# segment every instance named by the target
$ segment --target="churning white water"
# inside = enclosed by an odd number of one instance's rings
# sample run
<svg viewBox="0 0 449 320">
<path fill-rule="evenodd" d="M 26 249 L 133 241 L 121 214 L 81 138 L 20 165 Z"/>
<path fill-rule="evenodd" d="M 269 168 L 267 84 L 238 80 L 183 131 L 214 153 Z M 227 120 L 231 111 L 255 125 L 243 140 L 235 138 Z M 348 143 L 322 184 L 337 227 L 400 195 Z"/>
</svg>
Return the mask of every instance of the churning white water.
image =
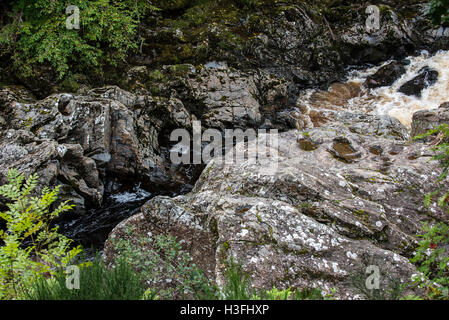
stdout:
<svg viewBox="0 0 449 320">
<path fill-rule="evenodd" d="M 406 58 L 410 60 L 410 64 L 405 66 L 407 72 L 394 82 L 391 86 L 374 89 L 367 89 L 362 85 L 365 81 L 367 77 L 375 73 L 383 66 L 391 62 L 390 60 L 380 66 L 362 70 L 352 71 L 349 75 L 349 79 L 345 84 L 333 85 L 327 92 L 328 96 L 326 98 L 326 92 L 318 92 L 315 90 L 309 90 L 303 93 L 299 100 L 301 105 L 309 110 L 322 113 L 326 113 L 326 109 L 335 111 L 344 110 L 362 111 L 372 114 L 387 114 L 398 119 L 406 126 L 410 128 L 412 119 L 413 113 L 419 110 L 432 109 L 438 108 L 443 103 L 449 101 L 449 51 L 440 51 L 433 55 L 423 51 L 419 56 Z M 438 71 L 439 75 L 436 83 L 422 91 L 421 97 L 412 96 L 408 96 L 397 91 L 401 86 L 418 75 L 419 71 L 426 66 Z"/>
</svg>

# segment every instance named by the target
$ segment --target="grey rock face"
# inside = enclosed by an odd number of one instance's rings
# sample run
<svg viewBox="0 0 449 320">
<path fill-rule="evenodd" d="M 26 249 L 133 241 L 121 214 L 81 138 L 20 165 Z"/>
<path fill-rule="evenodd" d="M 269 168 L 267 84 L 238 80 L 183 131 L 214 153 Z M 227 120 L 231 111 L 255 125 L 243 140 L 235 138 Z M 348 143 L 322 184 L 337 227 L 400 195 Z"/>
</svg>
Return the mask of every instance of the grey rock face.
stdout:
<svg viewBox="0 0 449 320">
<path fill-rule="evenodd" d="M 116 87 L 106 87 L 89 91 L 85 94 L 55 94 L 37 102 L 22 89 L 7 88 L 0 91 L 0 140 L 0 180 L 4 183 L 8 169 L 14 167 L 26 174 L 39 173 L 41 185 L 62 184 L 67 197 L 73 197 L 80 206 L 81 213 L 86 203 L 96 206 L 100 206 L 103 200 L 105 174 L 111 174 L 126 179 L 145 182 L 155 188 L 159 188 L 163 185 L 176 187 L 177 182 L 172 182 L 167 173 L 167 165 L 163 156 L 160 152 L 159 135 L 162 131 L 172 127 L 190 127 L 191 116 L 178 99 L 160 99 L 149 96 L 137 96 Z"/>
<path fill-rule="evenodd" d="M 337 114 L 335 120 L 347 125 L 349 130 L 354 133 L 365 134 L 363 135 L 381 136 L 385 138 L 405 140 L 410 139 L 409 130 L 398 120 L 387 115 L 371 115 L 347 112 L 342 112 Z"/>
<path fill-rule="evenodd" d="M 9 167 L 18 167 L 22 172 L 31 173 L 47 167 L 51 162 L 54 174 L 41 182 L 46 185 L 57 183 L 66 184 L 71 189 L 88 203 L 97 206 L 101 204 L 103 199 L 105 176 L 109 174 L 126 181 L 143 182 L 145 188 L 156 191 L 162 187 L 176 189 L 188 180 L 187 173 L 173 172 L 182 169 L 172 166 L 167 160 L 168 143 L 171 131 L 178 128 L 190 129 L 194 120 L 201 120 L 204 127 L 223 129 L 230 127 L 246 128 L 261 126 L 262 113 L 272 116 L 276 110 L 283 108 L 287 91 L 283 82 L 264 73 L 254 75 L 241 72 L 220 64 L 199 70 L 190 65 L 165 66 L 164 76 L 167 81 L 157 81 L 159 95 L 150 95 L 147 90 L 131 93 L 114 86 L 99 88 L 75 94 L 54 94 L 42 100 L 36 100 L 24 90 L 16 88 L 6 88 L 1 91 L 2 107 L 0 114 L 0 133 L 3 137 L 2 144 L 3 151 L 2 174 L 4 178 Z M 146 68 L 141 68 L 130 76 L 131 81 L 148 81 L 149 74 Z M 263 99 L 264 110 L 260 107 Z"/>
<path fill-rule="evenodd" d="M 164 81 L 151 79 L 151 75 L 148 71 L 139 73 L 134 82 L 146 83 L 148 89 L 158 96 L 182 102 L 189 113 L 195 116 L 197 120 L 202 120 L 204 127 L 223 129 L 231 126 L 244 128 L 258 126 L 261 121 L 260 103 L 257 99 L 259 92 L 255 77 L 250 73 L 241 72 L 223 65 L 198 69 L 191 65 L 182 65 L 164 66 L 161 77 Z M 271 94 L 273 99 L 276 94 L 270 91 L 267 95 Z"/>
<path fill-rule="evenodd" d="M 408 282 L 417 269 L 407 261 L 413 251 L 422 222 L 445 216 L 434 203 L 429 209 L 423 207 L 422 198 L 432 187 L 431 182 L 439 175 L 438 162 L 430 160 L 431 155 L 424 144 L 407 142 L 398 134 L 403 128 L 392 119 L 381 118 L 374 121 L 381 130 L 374 130 L 370 127 L 358 126 L 365 116 L 340 115 L 347 123 L 336 122 L 304 132 L 292 131 L 281 134 L 279 140 L 279 158 L 272 158 L 262 167 L 248 161 L 226 166 L 217 158 L 210 162 L 190 194 L 173 198 L 155 197 L 142 208 L 139 225 L 151 225 L 151 231 L 168 233 L 189 243 L 188 250 L 207 253 L 208 257 L 214 252 L 214 260 L 208 262 L 206 270 L 212 272 L 218 284 L 223 285 L 225 261 L 231 257 L 243 263 L 245 269 L 251 273 L 253 286 L 260 288 L 316 287 L 329 291 L 335 287 L 339 298 L 358 298 L 350 281 L 351 277 L 366 266 L 366 257 L 374 261 L 381 271 L 402 282 Z M 110 237 L 118 237 L 128 222 L 124 222 L 111 233 Z M 277 168 L 273 172 L 264 170 L 267 166 Z M 203 240 L 196 243 L 193 239 L 201 235 Z M 106 250 L 105 255 L 111 258 L 112 252 Z M 388 282 L 386 277 L 382 285 L 386 287 Z M 250 144 L 249 151 L 257 147 Z"/>
</svg>

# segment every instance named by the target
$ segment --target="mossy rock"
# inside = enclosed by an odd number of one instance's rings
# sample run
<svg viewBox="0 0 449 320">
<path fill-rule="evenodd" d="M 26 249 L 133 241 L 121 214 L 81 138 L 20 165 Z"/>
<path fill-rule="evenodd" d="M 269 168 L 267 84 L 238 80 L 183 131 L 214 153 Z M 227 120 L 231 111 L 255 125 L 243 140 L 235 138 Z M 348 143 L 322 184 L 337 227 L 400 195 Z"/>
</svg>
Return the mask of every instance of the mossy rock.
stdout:
<svg viewBox="0 0 449 320">
<path fill-rule="evenodd" d="M 172 11 L 185 9 L 194 5 L 197 1 L 193 0 L 153 0 L 153 5 L 163 10 Z"/>
<path fill-rule="evenodd" d="M 59 92 L 72 92 L 72 93 L 76 92 L 80 89 L 83 84 L 87 84 L 88 82 L 87 77 L 83 75 L 79 74 L 75 74 L 73 75 L 68 76 L 57 86 L 56 90 Z"/>
</svg>

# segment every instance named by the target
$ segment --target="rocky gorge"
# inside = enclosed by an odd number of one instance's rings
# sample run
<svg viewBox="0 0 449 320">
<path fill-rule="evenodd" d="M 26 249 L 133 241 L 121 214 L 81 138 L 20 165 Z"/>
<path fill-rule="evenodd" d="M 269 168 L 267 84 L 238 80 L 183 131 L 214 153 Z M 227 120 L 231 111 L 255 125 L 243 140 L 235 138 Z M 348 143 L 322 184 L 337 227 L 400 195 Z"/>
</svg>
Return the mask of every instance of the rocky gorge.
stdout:
<svg viewBox="0 0 449 320">
<path fill-rule="evenodd" d="M 447 98 L 449 66 L 444 66 L 449 35 L 448 28 L 434 28 L 424 16 L 426 3 L 421 1 L 385 1 L 381 4 L 381 28 L 373 32 L 366 31 L 366 6 L 348 1 L 326 1 L 327 12 L 306 3 L 268 1 L 251 13 L 237 14 L 227 7 L 213 14 L 210 22 L 195 26 L 179 24 L 169 16 L 193 15 L 192 11 L 174 10 L 146 30 L 141 52 L 118 80 L 97 87 L 79 83 L 74 90 L 63 92 L 47 78 L 34 82 L 16 78 L 16 84 L 3 85 L 0 94 L 0 184 L 5 183 L 8 169 L 13 167 L 26 174 L 38 173 L 41 186 L 62 185 L 61 199 L 71 199 L 77 208 L 59 223 L 64 233 L 84 244 L 104 247 L 104 259 L 112 261 L 117 252 L 111 242 L 120 238 L 132 241 L 161 234 L 173 235 L 212 282 L 223 285 L 226 261 L 233 257 L 250 273 L 252 286 L 259 288 L 319 288 L 342 299 L 361 299 L 350 283 L 350 277 L 370 265 L 380 266 L 385 288 L 394 280 L 406 284 L 418 272 L 410 260 L 416 247 L 423 222 L 448 221 L 446 213 L 434 202 L 429 208 L 423 205 L 424 196 L 432 190 L 441 170 L 439 162 L 432 159 L 431 139 L 415 141 L 413 137 L 449 120 Z M 193 121 L 200 121 L 204 129 L 279 129 L 279 147 L 275 174 L 267 174 L 259 165 L 245 161 L 224 167 L 218 156 L 206 165 L 173 165 L 170 160 L 170 151 L 176 142 L 170 141 L 170 133 L 177 128 L 192 130 Z M 246 146 L 250 151 L 258 147 L 249 140 Z M 133 235 L 125 231 L 133 225 Z"/>
</svg>

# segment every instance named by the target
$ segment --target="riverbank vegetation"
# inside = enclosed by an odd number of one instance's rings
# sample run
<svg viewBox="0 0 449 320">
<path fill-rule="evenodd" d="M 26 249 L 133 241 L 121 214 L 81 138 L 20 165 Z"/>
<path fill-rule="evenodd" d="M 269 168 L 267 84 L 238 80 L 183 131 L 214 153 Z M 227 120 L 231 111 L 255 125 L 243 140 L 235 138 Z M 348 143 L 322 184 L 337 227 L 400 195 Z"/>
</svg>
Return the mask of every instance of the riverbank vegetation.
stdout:
<svg viewBox="0 0 449 320">
<path fill-rule="evenodd" d="M 120 85 L 125 71 L 134 65 L 150 65 L 156 68 L 161 65 L 187 63 L 202 63 L 209 58 L 215 59 L 215 55 L 226 55 L 226 52 L 244 52 L 246 41 L 260 34 L 265 21 L 260 15 L 279 14 L 292 8 L 292 4 L 300 3 L 304 0 L 288 0 L 281 2 L 274 0 L 178 0 L 170 1 L 152 0 L 97 0 L 93 1 L 43 0 L 32 1 L 22 0 L 12 0 L 2 5 L 0 16 L 0 82 L 11 81 L 30 87 L 40 87 L 32 92 L 41 97 L 48 95 L 52 91 L 77 90 L 81 84 L 102 85 L 106 83 Z M 308 13 L 314 20 L 325 19 L 337 24 L 346 22 L 347 5 L 336 8 L 335 1 L 315 1 L 307 1 L 312 9 Z M 431 12 L 436 23 L 440 21 L 438 17 L 445 21 L 444 9 L 448 7 L 445 1 L 432 1 Z M 66 24 L 67 19 L 72 19 L 73 11 L 65 11 L 69 5 L 77 6 L 79 10 L 79 29 L 67 29 Z M 425 2 L 422 0 L 413 0 L 412 2 Z M 214 36 L 215 28 L 218 34 Z"/>
<path fill-rule="evenodd" d="M 298 290 L 288 289 L 256 290 L 250 286 L 249 277 L 243 270 L 240 264 L 230 261 L 226 275 L 226 284 L 222 290 L 208 280 L 204 273 L 191 262 L 191 258 L 181 251 L 181 245 L 173 237 L 161 235 L 156 239 L 156 251 L 142 251 L 126 241 L 118 241 L 113 245 L 120 251 L 112 265 L 107 266 L 98 254 L 93 260 L 79 259 L 83 249 L 58 232 L 58 227 L 52 223 L 61 214 L 74 208 L 66 201 L 58 204 L 57 200 L 59 188 L 44 188 L 37 197 L 38 176 L 30 175 L 27 179 L 15 169 L 10 169 L 8 176 L 8 183 L 0 187 L 0 194 L 11 201 L 7 204 L 9 210 L 0 213 L 0 218 L 6 222 L 6 227 L 0 231 L 0 300 L 22 299 L 41 300 L 123 300 L 188 298 L 203 299 L 251 299 L 255 300 L 264 299 L 280 300 L 285 299 L 324 299 L 319 289 Z M 79 284 L 75 287 L 69 287 L 67 283 L 69 276 L 67 272 L 69 266 L 79 267 Z M 150 285 L 162 281 L 172 284 L 156 292 Z"/>
</svg>

